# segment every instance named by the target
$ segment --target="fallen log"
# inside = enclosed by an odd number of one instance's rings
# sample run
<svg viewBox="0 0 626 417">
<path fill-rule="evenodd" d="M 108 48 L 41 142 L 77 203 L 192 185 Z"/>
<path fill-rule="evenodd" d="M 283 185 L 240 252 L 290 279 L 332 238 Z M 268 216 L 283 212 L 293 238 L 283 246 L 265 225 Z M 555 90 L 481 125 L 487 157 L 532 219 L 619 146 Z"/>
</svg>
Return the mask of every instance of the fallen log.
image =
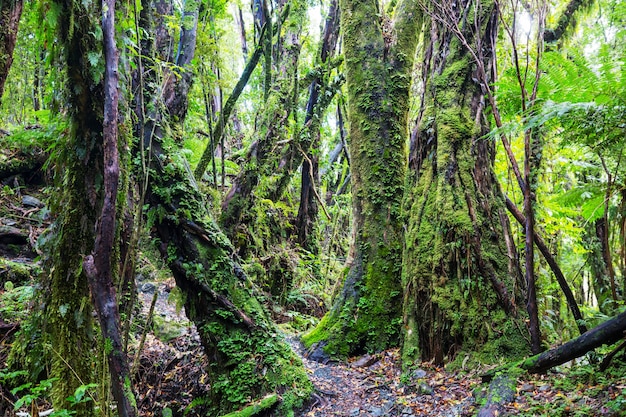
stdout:
<svg viewBox="0 0 626 417">
<path fill-rule="evenodd" d="M 505 373 L 513 368 L 519 368 L 531 373 L 542 373 L 555 366 L 557 366 L 579 357 L 594 349 L 603 345 L 611 345 L 616 343 L 626 336 L 626 312 L 624 312 L 560 346 L 523 360 L 513 364 L 508 364 L 494 369 L 480 376 L 483 382 L 488 382 L 492 380 L 497 373 Z"/>
</svg>

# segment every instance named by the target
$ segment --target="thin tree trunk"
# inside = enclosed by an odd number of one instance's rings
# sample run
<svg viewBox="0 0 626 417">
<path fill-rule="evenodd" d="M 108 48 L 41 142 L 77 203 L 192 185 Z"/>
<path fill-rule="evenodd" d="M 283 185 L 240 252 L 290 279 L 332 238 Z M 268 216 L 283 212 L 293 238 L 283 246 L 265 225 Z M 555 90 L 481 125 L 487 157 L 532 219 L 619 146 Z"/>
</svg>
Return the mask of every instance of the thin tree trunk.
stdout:
<svg viewBox="0 0 626 417">
<path fill-rule="evenodd" d="M 319 173 L 319 166 L 317 152 L 312 152 L 311 149 L 316 150 L 319 145 L 319 120 L 321 116 L 318 106 L 318 101 L 322 80 L 318 75 L 311 83 L 309 87 L 309 99 L 307 103 L 304 124 L 304 134 L 307 139 L 301 142 L 299 151 L 305 155 L 298 160 L 302 160 L 300 201 L 296 221 L 298 241 L 305 249 L 313 253 L 318 253 L 317 243 L 314 239 L 313 234 L 318 211 L 315 195 L 316 180 Z M 339 15 L 338 0 L 333 0 L 329 6 L 329 11 L 325 24 L 320 51 L 320 61 L 322 65 L 326 65 L 336 47 L 339 29 Z M 316 120 L 313 122 L 314 116 Z"/>
<path fill-rule="evenodd" d="M 243 16 L 242 10 L 240 5 L 237 5 L 237 9 L 235 13 L 235 19 L 239 28 L 239 32 L 240 36 L 242 52 L 244 61 L 247 61 L 248 57 L 248 49 L 246 37 L 245 22 Z"/>
<path fill-rule="evenodd" d="M 13 53 L 16 43 L 19 23 L 23 8 L 23 0 L 3 0 L 0 3 L 0 106 L 2 103 L 2 98 L 8 74 L 13 62 Z"/>
<path fill-rule="evenodd" d="M 83 262 L 85 272 L 88 278 L 93 302 L 99 319 L 103 340 L 110 346 L 105 349 L 111 374 L 111 385 L 113 396 L 117 404 L 118 414 L 122 417 L 133 417 L 137 415 L 136 404 L 130 383 L 129 365 L 123 347 L 120 327 L 120 319 L 113 278 L 114 272 L 112 266 L 115 244 L 117 199 L 120 171 L 117 144 L 118 144 L 118 131 L 117 127 L 119 114 L 118 107 L 119 98 L 118 85 L 118 52 L 115 42 L 115 0 L 102 0 L 102 29 L 104 44 L 105 70 L 104 81 L 104 114 L 102 138 L 104 154 L 104 163 L 102 171 L 104 191 L 104 197 L 101 214 L 96 226 L 94 250 Z"/>
<path fill-rule="evenodd" d="M 536 291 L 536 282 L 534 268 L 534 247 L 533 243 L 534 237 L 534 197 L 531 192 L 535 189 L 531 176 L 531 143 L 533 135 L 530 131 L 526 131 L 525 138 L 524 179 L 526 186 L 523 191 L 524 197 L 524 211 L 526 216 L 524 225 L 525 235 L 525 273 L 527 288 L 527 296 L 526 305 L 529 318 L 529 330 L 531 338 L 531 349 L 534 354 L 538 353 L 542 350 L 541 345 L 541 334 L 539 325 L 538 310 Z"/>
<path fill-rule="evenodd" d="M 607 315 L 611 315 L 614 308 L 614 301 L 611 292 L 611 287 L 608 272 L 603 254 L 602 245 L 603 234 L 605 233 L 606 226 L 604 223 L 604 217 L 599 218 L 586 226 L 584 236 L 584 245 L 588 251 L 586 255 L 587 263 L 591 275 L 590 278 L 597 303 L 600 311 Z"/>
<path fill-rule="evenodd" d="M 581 335 L 587 331 L 584 319 L 571 289 L 562 271 L 543 240 L 536 231 L 533 232 L 534 242 L 537 246 L 555 275 L 563 293 L 565 296 L 570 310 L 574 318 Z M 522 226 L 526 225 L 526 221 L 522 213 L 514 204 L 510 199 L 506 198 L 506 205 L 509 211 Z"/>
<path fill-rule="evenodd" d="M 290 4 L 283 6 L 280 21 L 287 17 L 289 30 L 276 41 L 283 47 L 276 47 L 278 56 L 277 62 L 279 66 L 276 78 L 276 85 L 272 87 L 272 93 L 265 99 L 265 106 L 260 115 L 255 134 L 258 139 L 252 144 L 246 162 L 237 176 L 232 182 L 231 188 L 223 199 L 220 223 L 226 235 L 233 239 L 245 218 L 250 216 L 250 209 L 254 204 L 255 200 L 253 192 L 257 187 L 261 177 L 265 177 L 275 172 L 278 164 L 280 150 L 274 145 L 284 141 L 288 132 L 287 125 L 295 106 L 293 99 L 294 88 L 298 86 L 293 81 L 297 73 L 300 50 L 299 36 L 302 23 L 300 17 L 300 10 L 290 10 Z M 245 241 L 242 245 L 238 245 L 238 250 L 245 251 Z M 268 44 L 265 44 L 264 52 L 267 59 Z M 270 29 L 269 20 L 265 19 L 267 26 L 266 31 Z M 299 7 L 305 6 L 298 3 Z M 288 15 L 293 16 L 293 21 Z"/>
<path fill-rule="evenodd" d="M 229 119 L 231 114 L 238 99 L 248 82 L 250 77 L 263 53 L 263 47 L 257 46 L 246 66 L 240 78 L 226 102 L 217 122 L 214 127 L 211 137 L 212 143 L 216 143 L 220 142 L 224 133 L 224 128 Z M 213 159 L 213 154 L 210 146 L 206 147 L 194 172 L 196 179 L 200 180 L 204 174 L 209 163 Z"/>
</svg>

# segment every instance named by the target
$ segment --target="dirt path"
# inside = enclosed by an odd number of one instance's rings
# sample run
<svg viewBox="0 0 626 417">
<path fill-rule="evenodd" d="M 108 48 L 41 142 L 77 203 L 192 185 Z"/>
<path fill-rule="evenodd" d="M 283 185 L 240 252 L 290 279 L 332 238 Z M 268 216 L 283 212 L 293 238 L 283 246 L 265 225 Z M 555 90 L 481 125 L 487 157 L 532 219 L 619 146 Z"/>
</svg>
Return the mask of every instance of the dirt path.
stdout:
<svg viewBox="0 0 626 417">
<path fill-rule="evenodd" d="M 366 416 L 370 417 L 389 416 L 409 417 L 420 416 L 459 416 L 472 415 L 475 411 L 471 388 L 479 380 L 464 374 L 453 375 L 436 368 L 416 370 L 412 377 L 401 380 L 401 373 L 398 349 L 393 349 L 374 355 L 366 355 L 347 363 L 320 364 L 303 357 L 304 364 L 316 389 L 313 401 L 309 406 L 299 413 L 297 417 L 315 417 L 340 416 L 345 417 Z M 301 356 L 305 356 L 301 346 L 292 341 Z"/>
</svg>

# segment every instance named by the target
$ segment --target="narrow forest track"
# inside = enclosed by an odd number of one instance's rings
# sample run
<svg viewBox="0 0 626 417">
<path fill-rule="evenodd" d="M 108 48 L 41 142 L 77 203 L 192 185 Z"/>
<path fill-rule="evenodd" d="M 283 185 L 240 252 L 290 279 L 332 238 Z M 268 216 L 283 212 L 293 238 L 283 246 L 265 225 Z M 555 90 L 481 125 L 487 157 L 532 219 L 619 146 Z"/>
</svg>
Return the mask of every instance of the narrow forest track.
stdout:
<svg viewBox="0 0 626 417">
<path fill-rule="evenodd" d="M 403 377 L 400 365 L 399 349 L 394 349 L 371 355 L 365 355 L 347 362 L 322 364 L 308 359 L 301 345 L 291 338 L 292 347 L 301 355 L 303 362 L 316 389 L 316 393 L 310 405 L 298 414 L 299 417 L 326 417 L 334 416 L 351 417 L 360 416 L 369 417 L 392 416 L 406 417 L 423 416 L 471 416 L 476 410 L 471 388 L 479 383 L 478 376 L 465 373 L 452 374 L 433 366 L 424 367 L 413 371 L 412 375 Z"/>
</svg>

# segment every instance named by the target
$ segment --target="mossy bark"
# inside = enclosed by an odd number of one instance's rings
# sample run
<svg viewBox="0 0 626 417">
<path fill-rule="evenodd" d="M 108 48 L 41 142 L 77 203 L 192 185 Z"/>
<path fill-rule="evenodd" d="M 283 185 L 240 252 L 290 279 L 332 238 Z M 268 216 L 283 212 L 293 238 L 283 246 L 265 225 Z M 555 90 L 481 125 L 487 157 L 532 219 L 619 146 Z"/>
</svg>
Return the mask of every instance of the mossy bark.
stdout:
<svg viewBox="0 0 626 417">
<path fill-rule="evenodd" d="M 273 78 L 271 89 L 267 89 L 264 109 L 259 115 L 258 126 L 254 134 L 258 139 L 254 141 L 247 156 L 247 160 L 223 200 L 220 224 L 226 234 L 236 245 L 241 254 L 245 254 L 249 238 L 241 226 L 245 223 L 249 225 L 254 223 L 254 214 L 252 209 L 256 202 L 257 196 L 264 197 L 269 193 L 264 189 L 259 189 L 263 184 L 262 180 L 281 169 L 279 165 L 282 142 L 288 142 L 289 120 L 295 109 L 297 93 L 298 66 L 301 47 L 300 34 L 306 18 L 306 6 L 304 2 L 297 1 L 292 3 L 281 2 L 280 9 L 281 19 L 286 15 L 284 34 L 276 28 L 278 35 L 276 42 L 277 72 Z M 266 61 L 265 66 L 266 75 L 270 69 Z M 264 31 L 271 33 L 271 27 L 267 26 Z M 265 56 L 270 56 L 266 49 Z"/>
<path fill-rule="evenodd" d="M 403 361 L 408 366 L 420 360 L 435 360 L 438 364 L 462 349 L 478 350 L 492 340 L 491 354 L 504 355 L 526 350 L 527 344 L 513 322 L 517 310 L 514 296 L 519 293 L 520 271 L 510 235 L 503 197 L 493 172 L 494 144 L 483 136 L 490 130 L 484 111 L 484 99 L 476 73 L 476 58 L 481 59 L 486 68 L 490 68 L 493 58 L 497 25 L 497 13 L 493 3 L 482 3 L 480 9 L 475 12 L 470 4 L 464 3 L 454 10 L 470 10 L 450 23 L 462 32 L 455 35 L 436 19 L 430 19 L 430 30 L 426 31 L 423 62 L 424 92 L 417 126 L 411 141 L 410 163 L 405 204 L 408 219 L 403 263 L 404 329 Z M 433 3 L 429 14 L 441 13 L 441 6 Z M 480 45 L 480 50 L 474 56 L 469 49 Z"/>
<path fill-rule="evenodd" d="M 205 351 L 209 358 L 209 372 L 211 379 L 211 397 L 214 415 L 231 412 L 269 393 L 277 393 L 283 398 L 276 415 L 287 415 L 310 395 L 312 389 L 300 360 L 286 343 L 259 302 L 253 285 L 241 268 L 232 258 L 234 249 L 212 219 L 200 194 L 193 183 L 191 170 L 185 170 L 182 158 L 176 158 L 159 167 L 154 167 L 147 201 L 151 208 L 148 217 L 154 219 L 153 230 L 160 240 L 159 249 L 173 272 L 177 285 L 184 293 L 186 314 L 196 325 Z M 158 150 L 158 144 L 153 144 L 155 160 L 165 155 Z"/>
<path fill-rule="evenodd" d="M 616 301 L 612 296 L 610 274 L 603 248 L 602 242 L 607 231 L 606 223 L 604 217 L 602 217 L 587 225 L 584 237 L 584 243 L 587 250 L 587 261 L 591 274 L 591 282 L 597 302 L 598 308 L 603 314 L 610 315 L 614 313 L 615 309 Z"/>
<path fill-rule="evenodd" d="M 0 106 L 2 102 L 2 97 L 6 80 L 13 61 L 13 53 L 16 43 L 19 23 L 23 8 L 23 0 L 3 0 L 0 4 Z"/>
<path fill-rule="evenodd" d="M 49 300 L 47 304 L 47 328 L 53 352 L 51 376 L 57 378 L 52 389 L 53 407 L 58 410 L 70 407 L 66 400 L 81 385 L 93 382 L 93 332 L 92 312 L 87 279 L 82 270 L 83 255 L 92 252 L 94 240 L 94 228 L 100 202 L 96 191 L 101 180 L 102 164 L 102 110 L 104 101 L 102 84 L 95 81 L 98 69 L 90 64 L 86 57 L 89 51 L 101 50 L 100 42 L 95 39 L 98 20 L 91 17 L 100 15 L 99 4 L 91 4 L 91 8 L 84 8 L 83 3 L 59 1 L 60 11 L 58 29 L 63 61 L 67 69 L 67 100 L 71 121 L 71 127 L 65 144 L 56 147 L 63 150 L 55 164 L 63 169 L 57 173 L 63 194 L 59 217 L 54 228 L 56 235 L 50 278 Z M 86 402 L 73 408 L 77 416 L 91 417 L 93 413 L 92 402 Z"/>
<path fill-rule="evenodd" d="M 206 202 L 198 189 L 193 175 L 183 155 L 177 151 L 177 139 L 168 136 L 174 123 L 158 111 L 161 106 L 151 102 L 141 113 L 148 115 L 141 130 L 144 148 L 150 152 L 149 181 L 146 197 L 148 226 L 159 240 L 159 248 L 183 294 L 186 314 L 196 326 L 204 349 L 209 359 L 211 415 L 220 415 L 240 409 L 251 402 L 268 394 L 278 394 L 281 400 L 275 415 L 288 416 L 310 395 L 312 388 L 301 362 L 276 329 L 259 300 L 254 286 L 234 259 L 234 248 L 212 218 Z M 169 115 L 176 114 L 179 124 L 184 120 L 188 89 L 172 85 L 174 94 L 179 95 L 164 103 Z M 145 8 L 142 14 L 142 24 L 147 30 L 152 28 L 154 17 Z M 147 57 L 156 55 L 155 45 L 146 40 L 142 46 Z M 193 57 L 194 49 L 190 46 L 187 52 L 186 67 Z M 147 85 L 159 85 L 153 80 L 145 80 Z"/>
<path fill-rule="evenodd" d="M 341 0 L 340 4 L 344 43 L 345 64 L 348 95 L 348 109 L 354 222 L 353 226 L 354 240 L 351 260 L 343 288 L 333 307 L 316 328 L 303 338 L 307 346 L 317 342 L 329 356 L 343 357 L 367 351 L 374 351 L 398 344 L 400 339 L 402 290 L 400 284 L 403 228 L 400 216 L 405 172 L 407 128 L 408 94 L 421 17 L 417 2 L 401 1 L 396 8 L 393 23 L 378 10 L 378 3 L 373 0 Z"/>
</svg>

